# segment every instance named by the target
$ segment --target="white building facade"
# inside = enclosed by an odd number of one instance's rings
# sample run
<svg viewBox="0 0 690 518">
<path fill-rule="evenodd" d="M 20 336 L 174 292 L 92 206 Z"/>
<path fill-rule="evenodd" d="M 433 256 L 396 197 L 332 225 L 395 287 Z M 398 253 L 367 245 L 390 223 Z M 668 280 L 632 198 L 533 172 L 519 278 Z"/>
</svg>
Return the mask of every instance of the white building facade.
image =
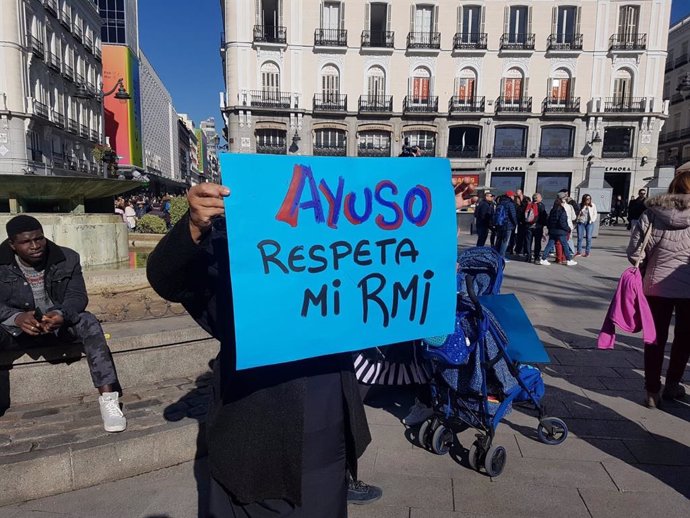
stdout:
<svg viewBox="0 0 690 518">
<path fill-rule="evenodd" d="M 664 98 L 670 100 L 669 117 L 662 131 L 659 144 L 659 162 L 676 167 L 690 160 L 690 16 L 671 27 L 669 32 L 668 53 L 664 86 Z"/>
<path fill-rule="evenodd" d="M 405 143 L 420 146 L 427 156 L 449 157 L 454 174 L 475 176 L 477 182 L 502 190 L 522 188 L 527 192 L 555 193 L 560 188 L 575 189 L 586 180 L 589 167 L 605 167 L 607 180 L 616 194 L 627 195 L 654 175 L 659 132 L 668 114 L 661 80 L 665 63 L 671 0 L 474 1 L 428 0 L 412 1 L 322 0 L 225 0 L 223 7 L 224 35 L 221 51 L 227 86 L 222 108 L 231 152 L 287 153 L 352 156 L 398 156 Z"/>
<path fill-rule="evenodd" d="M 96 3 L 91 0 L 3 0 L 0 16 L 0 174 L 71 175 L 101 175 L 101 164 L 93 156 L 94 147 L 103 142 L 103 109 L 99 95 L 101 82 L 101 21 Z"/>
<path fill-rule="evenodd" d="M 178 144 L 178 116 L 173 105 L 172 97 L 155 71 L 153 67 L 142 51 L 139 51 L 139 60 L 140 94 L 142 110 L 143 158 L 145 171 L 176 180 L 181 180 L 179 163 Z"/>
</svg>

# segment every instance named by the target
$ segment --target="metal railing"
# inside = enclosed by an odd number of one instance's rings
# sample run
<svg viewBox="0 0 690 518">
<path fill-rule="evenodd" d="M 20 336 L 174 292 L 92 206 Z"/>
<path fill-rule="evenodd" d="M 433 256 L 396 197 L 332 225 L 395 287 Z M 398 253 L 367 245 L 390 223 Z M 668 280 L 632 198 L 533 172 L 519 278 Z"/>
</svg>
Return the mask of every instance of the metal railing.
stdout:
<svg viewBox="0 0 690 518">
<path fill-rule="evenodd" d="M 89 129 L 86 125 L 80 124 L 80 131 L 79 133 L 82 138 L 87 139 L 89 138 Z"/>
<path fill-rule="evenodd" d="M 534 50 L 535 46 L 535 33 L 504 33 L 500 39 L 500 50 Z"/>
<path fill-rule="evenodd" d="M 75 135 L 79 133 L 79 126 L 78 122 L 74 119 L 70 118 L 68 118 L 68 123 L 67 127 L 69 132 L 75 134 Z"/>
<path fill-rule="evenodd" d="M 313 102 L 313 111 L 347 111 L 347 95 L 341 94 L 323 94 L 319 95 L 314 95 Z"/>
<path fill-rule="evenodd" d="M 95 58 L 99 61 L 101 61 L 102 57 L 102 53 L 101 49 L 98 45 L 94 44 L 94 54 Z"/>
<path fill-rule="evenodd" d="M 547 39 L 547 50 L 552 51 L 564 51 L 568 50 L 579 51 L 583 49 L 583 34 L 551 34 Z"/>
<path fill-rule="evenodd" d="M 85 79 L 83 75 L 79 72 L 76 72 L 75 75 L 75 83 L 79 85 L 84 85 L 85 81 Z"/>
<path fill-rule="evenodd" d="M 662 144 L 688 138 L 690 139 L 690 128 L 683 128 L 685 129 L 675 130 L 661 135 L 659 139 L 659 143 Z"/>
<path fill-rule="evenodd" d="M 403 103 L 403 113 L 434 113 L 438 112 L 438 96 L 430 96 L 423 98 L 412 96 L 405 96 Z"/>
<path fill-rule="evenodd" d="M 620 98 L 614 97 L 612 98 L 606 98 L 604 104 L 604 111 L 607 112 L 621 113 L 632 112 L 645 112 L 646 98 Z"/>
<path fill-rule="evenodd" d="M 55 110 L 52 110 L 52 119 L 53 123 L 57 126 L 61 128 L 64 128 L 65 124 L 65 118 L 63 114 Z"/>
<path fill-rule="evenodd" d="M 91 51 L 93 46 L 93 41 L 91 37 L 87 35 L 84 39 L 84 46 L 87 50 Z"/>
<path fill-rule="evenodd" d="M 377 96 L 360 96 L 358 103 L 358 108 L 359 112 L 393 112 L 393 95 L 379 95 Z"/>
<path fill-rule="evenodd" d="M 63 169 L 65 168 L 65 156 L 61 153 L 57 152 L 53 152 L 52 155 L 52 164 L 54 168 L 58 168 Z"/>
<path fill-rule="evenodd" d="M 314 46 L 347 47 L 347 29 L 325 29 L 319 28 L 315 30 L 314 37 Z"/>
<path fill-rule="evenodd" d="M 99 142 L 99 133 L 97 130 L 93 130 L 93 128 L 90 133 L 90 139 L 91 141 L 96 143 Z"/>
<path fill-rule="evenodd" d="M 569 99 L 552 98 L 546 97 L 542 104 L 542 111 L 545 113 L 580 113 L 580 97 L 568 98 Z"/>
<path fill-rule="evenodd" d="M 627 158 L 632 156 L 632 146 L 628 144 L 610 144 L 604 143 L 602 150 L 602 158 Z"/>
<path fill-rule="evenodd" d="M 391 156 L 391 147 L 382 148 L 378 148 L 360 147 L 358 149 L 358 157 L 371 157 L 382 158 Z"/>
<path fill-rule="evenodd" d="M 61 72 L 61 61 L 60 57 L 56 54 L 50 51 L 46 52 L 46 62 L 49 67 L 57 72 Z"/>
<path fill-rule="evenodd" d="M 526 146 L 495 146 L 494 148 L 493 157 L 498 158 L 507 158 L 526 157 Z"/>
<path fill-rule="evenodd" d="M 33 35 L 29 35 L 29 41 L 33 54 L 38 57 L 43 58 L 45 54 L 44 43 Z"/>
<path fill-rule="evenodd" d="M 513 113 L 518 112 L 532 112 L 532 97 L 512 98 L 501 96 L 496 101 L 496 113 L 505 112 Z"/>
<path fill-rule="evenodd" d="M 253 32 L 253 41 L 256 42 L 280 44 L 287 44 L 287 29 L 283 26 L 273 26 L 255 25 Z"/>
<path fill-rule="evenodd" d="M 270 108 L 291 109 L 291 94 L 288 92 L 283 92 L 271 90 L 260 90 L 258 91 L 249 91 L 251 102 L 252 107 L 266 108 Z"/>
<path fill-rule="evenodd" d="M 34 114 L 40 117 L 45 119 L 49 119 L 49 109 L 47 105 L 39 101 L 34 100 L 33 107 Z"/>
<path fill-rule="evenodd" d="M 57 0 L 43 0 L 43 4 L 47 12 L 48 12 L 54 16 L 58 16 L 58 9 Z"/>
<path fill-rule="evenodd" d="M 270 154 L 287 155 L 287 148 L 286 144 L 258 144 L 257 142 L 256 149 L 257 154 Z"/>
<path fill-rule="evenodd" d="M 485 96 L 471 98 L 456 96 L 450 98 L 448 105 L 448 109 L 449 113 L 483 113 L 485 109 Z"/>
<path fill-rule="evenodd" d="M 480 148 L 478 145 L 448 145 L 447 154 L 447 158 L 479 158 Z"/>
<path fill-rule="evenodd" d="M 689 62 L 689 56 L 688 54 L 684 54 L 674 59 L 674 65 L 676 68 L 681 66 Z"/>
<path fill-rule="evenodd" d="M 89 163 L 87 160 L 83 159 L 79 159 L 78 162 L 79 166 L 79 170 L 82 172 L 87 173 L 89 172 Z"/>
<path fill-rule="evenodd" d="M 637 51 L 646 49 L 647 34 L 615 34 L 610 37 L 610 50 L 624 50 Z"/>
<path fill-rule="evenodd" d="M 347 150 L 345 146 L 320 146 L 314 145 L 313 150 L 313 155 L 318 156 L 347 156 Z"/>
<path fill-rule="evenodd" d="M 394 31 L 379 31 L 363 30 L 361 37 L 361 46 L 371 48 L 394 48 Z"/>
<path fill-rule="evenodd" d="M 453 50 L 476 50 L 487 49 L 487 33 L 455 33 L 453 40 Z"/>
<path fill-rule="evenodd" d="M 683 94 L 679 93 L 675 93 L 671 96 L 670 100 L 670 104 L 673 105 L 684 101 L 685 100 L 685 96 Z"/>
<path fill-rule="evenodd" d="M 62 25 L 69 30 L 70 29 L 72 24 L 71 20 L 71 15 L 66 12 L 68 11 L 62 10 L 60 16 L 60 21 L 61 25 Z"/>
<path fill-rule="evenodd" d="M 71 81 L 75 80 L 74 79 L 74 71 L 72 66 L 66 63 L 64 63 L 62 73 L 65 78 Z"/>
<path fill-rule="evenodd" d="M 75 23 L 74 22 L 72 30 L 72 33 L 74 37 L 77 41 L 82 42 L 83 36 L 83 31 L 82 27 L 81 27 Z"/>
<path fill-rule="evenodd" d="M 573 157 L 573 151 L 574 151 L 572 146 L 552 146 L 549 145 L 540 147 L 539 154 L 540 157 L 551 158 L 558 158 Z"/>
<path fill-rule="evenodd" d="M 441 36 L 440 32 L 410 32 L 407 36 L 407 49 L 440 49 Z"/>
</svg>

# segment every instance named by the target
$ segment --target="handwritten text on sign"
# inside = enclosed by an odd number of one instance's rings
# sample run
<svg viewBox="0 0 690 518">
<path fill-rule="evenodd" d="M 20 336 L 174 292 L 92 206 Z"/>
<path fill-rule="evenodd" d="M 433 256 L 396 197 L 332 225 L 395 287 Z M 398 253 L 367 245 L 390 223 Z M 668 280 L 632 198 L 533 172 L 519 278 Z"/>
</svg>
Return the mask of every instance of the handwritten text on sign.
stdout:
<svg viewBox="0 0 690 518">
<path fill-rule="evenodd" d="M 453 328 L 455 256 L 456 252 L 454 207 L 448 162 L 440 159 L 367 159 L 241 155 L 224 155 L 221 160 L 224 184 L 233 191 L 226 204 L 234 302 L 238 369 L 354 350 L 449 332 Z"/>
</svg>

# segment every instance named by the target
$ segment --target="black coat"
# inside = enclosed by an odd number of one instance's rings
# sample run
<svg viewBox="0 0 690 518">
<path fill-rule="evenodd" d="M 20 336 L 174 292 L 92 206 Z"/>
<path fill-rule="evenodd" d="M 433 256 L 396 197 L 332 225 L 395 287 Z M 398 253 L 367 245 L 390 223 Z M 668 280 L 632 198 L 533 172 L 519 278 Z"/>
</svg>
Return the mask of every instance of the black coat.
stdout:
<svg viewBox="0 0 690 518">
<path fill-rule="evenodd" d="M 551 211 L 548 218 L 548 229 L 549 235 L 553 237 L 562 236 L 566 236 L 570 230 L 568 223 L 567 213 L 563 207 L 557 204 Z"/>
<path fill-rule="evenodd" d="M 487 227 L 491 226 L 494 207 L 493 204 L 484 199 L 478 203 L 474 213 L 474 216 L 477 221 L 477 224 Z"/>
<path fill-rule="evenodd" d="M 44 281 L 46 291 L 54 305 L 51 309 L 61 310 L 66 325 L 73 325 L 79 321 L 79 314 L 85 311 L 88 303 L 88 298 L 78 253 L 68 248 L 59 246 L 47 239 L 47 252 Z M 0 246 L 0 323 L 18 312 L 33 311 L 36 307 L 32 291 L 15 259 L 15 254 L 9 245 L 9 241 L 5 240 Z"/>
<path fill-rule="evenodd" d="M 181 303 L 200 326 L 221 342 L 221 350 L 214 364 L 214 395 L 208 416 L 206 437 L 211 475 L 240 503 L 249 503 L 272 499 L 284 499 L 301 506 L 301 472 L 303 449 L 304 399 L 306 391 L 306 378 L 334 368 L 340 371 L 345 405 L 347 457 L 349 470 L 356 476 L 357 458 L 363 453 L 371 438 L 354 372 L 351 353 L 239 371 L 236 370 L 233 314 L 227 240 L 224 220 L 218 220 L 199 246 L 191 238 L 188 216 L 184 216 L 165 236 L 148 258 L 147 275 L 152 287 L 165 299 Z M 282 310 L 277 303 L 268 313 Z M 276 328 L 276 339 L 280 339 L 280 330 Z"/>
<path fill-rule="evenodd" d="M 503 197 L 499 202 L 499 205 L 505 205 L 506 211 L 506 222 L 503 228 L 510 229 L 514 229 L 518 225 L 517 206 L 511 198 L 507 197 Z"/>
<path fill-rule="evenodd" d="M 645 203 L 647 198 L 640 199 L 636 198 L 629 203 L 628 210 L 628 220 L 638 220 L 646 209 Z"/>
</svg>

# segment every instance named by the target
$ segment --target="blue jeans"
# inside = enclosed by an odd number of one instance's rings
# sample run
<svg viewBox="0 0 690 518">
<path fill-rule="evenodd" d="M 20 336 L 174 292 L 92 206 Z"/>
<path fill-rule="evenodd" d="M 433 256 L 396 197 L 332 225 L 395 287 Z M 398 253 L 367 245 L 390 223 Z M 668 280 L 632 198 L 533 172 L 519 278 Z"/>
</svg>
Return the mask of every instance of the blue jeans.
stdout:
<svg viewBox="0 0 690 518">
<path fill-rule="evenodd" d="M 495 246 L 502 258 L 506 256 L 506 252 L 508 248 L 511 237 L 514 232 L 514 227 L 501 227 L 496 229 L 497 236 L 496 237 L 496 242 Z"/>
<path fill-rule="evenodd" d="M 585 253 L 589 254 L 591 250 L 592 237 L 593 231 L 593 223 L 583 224 L 585 223 L 578 223 L 577 251 L 578 253 L 582 253 L 582 242 L 586 235 L 586 244 Z"/>
<path fill-rule="evenodd" d="M 563 248 L 564 253 L 566 256 L 567 260 L 571 260 L 573 256 L 569 246 L 568 245 L 567 237 L 565 235 L 555 236 L 549 235 L 549 240 L 542 254 L 542 260 L 546 260 L 550 253 L 554 250 L 556 241 L 560 241 Z"/>
</svg>

